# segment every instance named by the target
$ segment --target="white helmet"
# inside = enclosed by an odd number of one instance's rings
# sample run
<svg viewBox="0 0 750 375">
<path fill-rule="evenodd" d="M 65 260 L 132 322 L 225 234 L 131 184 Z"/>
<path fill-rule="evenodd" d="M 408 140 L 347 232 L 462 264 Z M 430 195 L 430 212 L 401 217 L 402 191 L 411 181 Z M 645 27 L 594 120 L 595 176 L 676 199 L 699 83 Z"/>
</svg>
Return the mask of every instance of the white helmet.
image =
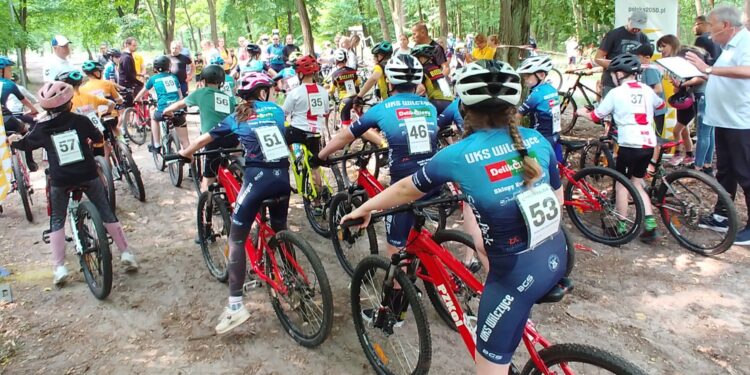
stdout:
<svg viewBox="0 0 750 375">
<path fill-rule="evenodd" d="M 530 57 L 524 60 L 519 67 L 516 72 L 519 74 L 532 74 L 537 72 L 542 71 L 546 73 L 553 69 L 553 65 L 551 60 L 549 56 L 545 55 L 539 55 Z"/>
<path fill-rule="evenodd" d="M 333 54 L 334 61 L 337 63 L 346 61 L 347 59 L 347 54 L 345 50 L 343 49 L 336 49 Z"/>
<path fill-rule="evenodd" d="M 396 85 L 407 83 L 418 84 L 422 83 L 423 73 L 423 68 L 421 64 L 417 59 L 410 55 L 403 54 L 399 54 L 390 58 L 385 67 L 385 74 L 389 83 Z"/>
<path fill-rule="evenodd" d="M 521 92 L 520 77 L 509 64 L 501 61 L 489 60 L 480 60 L 469 64 L 457 72 L 455 90 L 463 104 L 469 107 L 473 106 L 492 107 L 505 104 L 516 105 L 520 102 Z"/>
</svg>

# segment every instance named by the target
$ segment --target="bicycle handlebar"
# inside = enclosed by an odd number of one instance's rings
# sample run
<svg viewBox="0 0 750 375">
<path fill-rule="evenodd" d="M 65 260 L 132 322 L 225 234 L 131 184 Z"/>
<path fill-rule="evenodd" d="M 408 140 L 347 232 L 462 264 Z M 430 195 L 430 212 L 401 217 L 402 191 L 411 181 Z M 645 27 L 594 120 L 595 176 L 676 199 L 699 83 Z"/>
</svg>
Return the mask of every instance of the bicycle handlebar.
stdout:
<svg viewBox="0 0 750 375">
<path fill-rule="evenodd" d="M 458 195 L 452 195 L 448 197 L 434 199 L 426 201 L 417 201 L 385 210 L 373 213 L 371 216 L 371 220 L 400 212 L 420 210 L 429 206 L 453 203 L 456 203 L 465 199 L 465 195 L 460 194 Z M 361 225 L 365 221 L 361 218 L 344 221 L 341 225 L 342 228 L 347 228 L 351 226 Z"/>
<path fill-rule="evenodd" d="M 377 149 L 365 150 L 350 154 L 346 154 L 341 156 L 327 159 L 325 163 L 329 164 L 341 161 L 353 159 L 358 157 L 372 155 L 370 154 L 384 153 L 388 151 L 388 148 L 379 148 Z"/>
<path fill-rule="evenodd" d="M 228 149 L 221 148 L 213 150 L 198 152 L 195 153 L 194 156 L 200 156 L 218 154 L 229 154 L 237 152 L 244 152 L 244 148 L 230 148 Z"/>
</svg>

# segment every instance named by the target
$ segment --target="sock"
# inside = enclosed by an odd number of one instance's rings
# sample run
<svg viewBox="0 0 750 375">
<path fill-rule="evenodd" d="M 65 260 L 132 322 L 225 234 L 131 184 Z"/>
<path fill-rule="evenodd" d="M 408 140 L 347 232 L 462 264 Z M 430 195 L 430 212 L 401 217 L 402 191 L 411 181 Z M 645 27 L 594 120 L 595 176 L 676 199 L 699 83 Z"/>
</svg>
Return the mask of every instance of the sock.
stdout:
<svg viewBox="0 0 750 375">
<path fill-rule="evenodd" d="M 240 310 L 243 305 L 243 297 L 241 296 L 230 296 L 228 305 L 230 310 L 235 311 Z"/>
<path fill-rule="evenodd" d="M 56 231 L 49 234 L 51 248 L 52 250 L 52 255 L 53 265 L 56 267 L 64 265 L 65 249 L 65 235 L 64 228 Z"/>
<path fill-rule="evenodd" d="M 648 231 L 654 230 L 657 226 L 656 219 L 653 215 L 646 215 L 644 222 L 645 228 Z"/>
<path fill-rule="evenodd" d="M 129 251 L 128 244 L 121 225 L 118 221 L 113 223 L 103 223 L 108 233 L 112 238 L 121 253 Z"/>
</svg>

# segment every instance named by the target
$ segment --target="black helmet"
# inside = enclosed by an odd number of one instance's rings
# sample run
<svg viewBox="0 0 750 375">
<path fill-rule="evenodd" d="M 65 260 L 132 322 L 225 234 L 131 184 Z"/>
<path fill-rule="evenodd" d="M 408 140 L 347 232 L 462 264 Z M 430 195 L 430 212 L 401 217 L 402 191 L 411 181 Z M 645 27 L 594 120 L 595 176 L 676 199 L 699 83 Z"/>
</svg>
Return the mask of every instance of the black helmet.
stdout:
<svg viewBox="0 0 750 375">
<path fill-rule="evenodd" d="M 640 72 L 641 66 L 640 59 L 635 55 L 628 53 L 617 56 L 611 60 L 607 70 L 611 72 L 623 72 L 629 74 L 634 74 Z"/>
<path fill-rule="evenodd" d="M 58 74 L 55 78 L 56 81 L 61 81 L 66 83 L 74 87 L 80 86 L 83 80 L 83 76 L 79 70 L 71 70 L 73 71 L 62 72 Z"/>
<path fill-rule="evenodd" d="M 114 57 L 120 58 L 119 57 L 121 56 L 121 52 L 119 49 L 113 48 L 108 50 L 107 49 L 105 56 L 110 59 Z"/>
<path fill-rule="evenodd" d="M 169 57 L 163 55 L 156 58 L 153 63 L 153 69 L 157 72 L 164 72 L 169 70 L 171 65 L 171 61 Z"/>
<path fill-rule="evenodd" d="M 246 47 L 246 51 L 252 55 L 259 54 L 261 53 L 261 47 L 256 44 L 248 44 Z"/>
<path fill-rule="evenodd" d="M 207 83 L 214 84 L 219 84 L 225 82 L 225 73 L 222 67 L 218 65 L 213 65 L 213 64 L 204 68 L 201 72 L 201 79 Z"/>
</svg>

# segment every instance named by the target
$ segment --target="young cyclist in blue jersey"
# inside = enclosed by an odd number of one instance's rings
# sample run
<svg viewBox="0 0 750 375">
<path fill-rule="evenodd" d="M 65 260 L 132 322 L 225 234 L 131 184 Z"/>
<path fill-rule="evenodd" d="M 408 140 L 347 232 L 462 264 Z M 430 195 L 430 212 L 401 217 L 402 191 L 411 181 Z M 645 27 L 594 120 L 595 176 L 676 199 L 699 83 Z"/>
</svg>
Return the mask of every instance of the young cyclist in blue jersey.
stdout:
<svg viewBox="0 0 750 375">
<path fill-rule="evenodd" d="M 459 131 L 463 132 L 464 121 L 462 116 L 460 112 L 460 98 L 457 98 L 451 102 L 451 104 L 438 116 L 438 125 L 441 129 L 447 126 L 454 124 Z"/>
<path fill-rule="evenodd" d="M 301 81 L 296 71 L 296 61 L 304 56 L 301 52 L 295 51 L 290 54 L 286 67 L 280 71 L 278 73 L 274 78 L 276 84 L 276 88 L 278 92 L 288 93 L 300 85 Z"/>
<path fill-rule="evenodd" d="M 261 47 L 255 44 L 247 44 L 246 49 L 247 53 L 248 51 L 249 59 L 244 66 L 238 65 L 234 73 L 234 77 L 240 77 L 243 73 L 250 72 L 256 72 L 265 73 L 272 77 L 274 77 L 277 73 L 269 64 L 261 59 Z"/>
<path fill-rule="evenodd" d="M 106 53 L 107 62 L 104 68 L 103 75 L 103 79 L 110 81 L 117 84 L 117 77 L 118 75 L 116 70 L 120 60 L 121 52 L 117 49 L 109 49 Z"/>
<path fill-rule="evenodd" d="M 552 145 L 558 161 L 563 161 L 562 147 L 560 143 L 561 119 L 559 93 L 546 78 L 548 73 L 553 67 L 551 59 L 545 55 L 540 55 L 526 58 L 517 70 L 530 90 L 526 99 L 519 108 L 519 116 L 531 116 L 532 128 L 540 132 Z"/>
<path fill-rule="evenodd" d="M 236 81 L 225 69 L 224 80 L 224 84 L 219 86 L 221 91 L 226 94 L 233 97 L 235 95 L 236 87 Z M 210 60 L 210 65 L 217 65 L 223 68 L 225 62 L 221 56 L 216 56 Z"/>
<path fill-rule="evenodd" d="M 537 130 L 517 127 L 515 118 L 521 90 L 520 78 L 507 63 L 498 61 L 480 60 L 469 64 L 457 73 L 456 91 L 462 102 L 467 136 L 460 141 L 441 150 L 425 165 L 409 178 L 404 178 L 373 198 L 342 219 L 364 218 L 366 227 L 373 210 L 380 210 L 414 201 L 444 183 L 452 181 L 460 185 L 480 224 L 489 261 L 489 270 L 479 306 L 476 337 L 476 374 L 507 374 L 513 354 L 519 344 L 532 306 L 564 276 L 567 262 L 566 241 L 560 228 L 562 192 L 556 157 L 551 146 Z M 526 288 L 519 288 L 530 276 L 535 281 Z M 541 214 L 541 222 L 530 215 L 530 211 Z"/>
<path fill-rule="evenodd" d="M 229 302 L 216 327 L 217 334 L 223 334 L 235 328 L 247 320 L 251 316 L 243 303 L 243 286 L 246 275 L 246 265 L 245 243 L 256 215 L 263 200 L 282 197 L 278 205 L 269 207 L 270 225 L 276 232 L 285 229 L 287 224 L 288 200 L 291 190 L 289 182 L 289 154 L 288 147 L 283 135 L 285 118 L 283 110 L 275 104 L 267 101 L 273 83 L 269 77 L 261 73 L 247 73 L 239 81 L 238 96 L 244 100 L 236 107 L 235 113 L 226 118 L 214 129 L 198 138 L 185 149 L 179 151 L 180 155 L 188 157 L 214 140 L 234 134 L 238 136 L 245 149 L 245 163 L 244 182 L 237 199 L 232 216 L 230 233 L 228 266 L 229 280 Z M 261 142 L 261 139 L 274 139 L 276 143 Z"/>
<path fill-rule="evenodd" d="M 134 99 L 135 102 L 139 101 L 148 91 L 153 89 L 157 103 L 157 107 L 153 114 L 151 129 L 153 138 L 152 143 L 148 148 L 149 152 L 161 153 L 161 134 L 160 127 L 158 122 L 165 120 L 163 112 L 166 107 L 182 98 L 179 81 L 176 75 L 170 73 L 171 60 L 166 56 L 158 56 L 153 63 L 153 67 L 155 74 L 149 79 L 141 90 Z M 187 129 L 187 125 L 185 117 L 175 119 L 174 126 L 182 148 L 186 148 L 189 143 Z"/>
<path fill-rule="evenodd" d="M 16 97 L 29 111 L 29 115 L 36 116 L 38 113 L 31 101 L 23 95 L 18 86 L 11 80 L 12 76 L 12 67 L 16 64 L 5 56 L 0 56 L 0 103 L 2 110 L 3 121 L 6 132 L 11 131 L 21 134 L 26 134 L 28 130 L 25 124 L 14 117 L 7 105 L 8 97 L 12 95 Z M 26 151 L 25 155 L 27 166 L 31 172 L 38 170 L 38 166 L 33 159 L 33 155 L 31 151 Z"/>
</svg>

